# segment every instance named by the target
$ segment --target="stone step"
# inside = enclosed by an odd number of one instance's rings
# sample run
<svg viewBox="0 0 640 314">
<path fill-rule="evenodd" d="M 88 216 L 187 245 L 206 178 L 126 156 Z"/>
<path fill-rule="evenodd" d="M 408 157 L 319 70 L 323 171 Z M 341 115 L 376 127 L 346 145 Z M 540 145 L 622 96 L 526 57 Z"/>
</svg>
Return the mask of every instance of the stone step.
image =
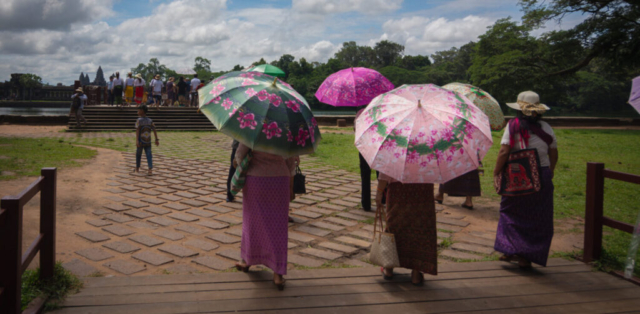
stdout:
<svg viewBox="0 0 640 314">
<path fill-rule="evenodd" d="M 489 255 L 493 253 L 494 252 L 493 248 L 491 248 L 484 246 L 472 244 L 464 243 L 453 243 L 455 244 L 451 245 L 451 249 L 459 251 L 463 251 L 482 254 Z"/>
<path fill-rule="evenodd" d="M 441 252 L 439 256 L 443 258 L 455 260 L 479 260 L 483 259 L 483 256 L 452 250 L 446 249 Z"/>
<path fill-rule="evenodd" d="M 495 239 L 491 240 L 483 238 L 473 236 L 465 234 L 458 234 L 454 237 L 456 242 L 461 242 L 479 245 L 491 248 L 493 248 L 495 243 Z"/>
</svg>

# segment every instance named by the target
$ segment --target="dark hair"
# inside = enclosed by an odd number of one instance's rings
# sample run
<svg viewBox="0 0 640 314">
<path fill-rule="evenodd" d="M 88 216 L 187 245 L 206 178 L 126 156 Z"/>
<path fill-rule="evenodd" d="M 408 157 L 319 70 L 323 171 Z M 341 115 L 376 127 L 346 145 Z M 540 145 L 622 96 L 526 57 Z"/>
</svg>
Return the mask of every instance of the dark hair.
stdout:
<svg viewBox="0 0 640 314">
<path fill-rule="evenodd" d="M 528 130 L 530 129 L 530 125 L 536 125 L 539 127 L 541 126 L 539 122 L 542 118 L 542 115 L 538 114 L 535 116 L 527 116 L 522 113 L 522 111 L 518 111 L 517 115 L 517 119 L 518 117 L 520 121 L 520 128 L 524 130 Z"/>
<path fill-rule="evenodd" d="M 179 78 L 180 81 L 183 81 L 184 79 L 183 75 L 182 77 L 181 75 Z"/>
<path fill-rule="evenodd" d="M 141 105 L 137 108 L 143 110 L 145 114 L 148 112 L 148 109 L 147 105 L 143 104 Z"/>
<path fill-rule="evenodd" d="M 197 78 L 198 76 L 197 72 L 196 74 L 193 75 L 194 78 Z"/>
</svg>

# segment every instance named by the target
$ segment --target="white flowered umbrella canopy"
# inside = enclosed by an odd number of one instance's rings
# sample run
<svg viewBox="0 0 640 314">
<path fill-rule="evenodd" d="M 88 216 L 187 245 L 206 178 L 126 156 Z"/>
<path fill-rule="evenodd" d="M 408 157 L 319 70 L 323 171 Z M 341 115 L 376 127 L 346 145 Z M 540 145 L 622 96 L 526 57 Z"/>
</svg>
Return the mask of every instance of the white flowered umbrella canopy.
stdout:
<svg viewBox="0 0 640 314">
<path fill-rule="evenodd" d="M 405 85 L 379 96 L 372 101 L 356 121 L 356 146 L 371 167 L 403 183 L 443 183 L 477 168 L 493 142 L 487 116 L 466 97 L 432 84 L 424 85 Z"/>
</svg>

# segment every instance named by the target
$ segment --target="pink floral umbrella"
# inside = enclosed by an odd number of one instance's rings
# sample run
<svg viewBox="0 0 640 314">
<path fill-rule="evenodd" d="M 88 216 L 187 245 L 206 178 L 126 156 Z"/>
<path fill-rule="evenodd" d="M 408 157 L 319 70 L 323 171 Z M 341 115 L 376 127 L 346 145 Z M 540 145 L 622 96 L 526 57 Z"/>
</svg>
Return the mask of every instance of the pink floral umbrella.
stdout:
<svg viewBox="0 0 640 314">
<path fill-rule="evenodd" d="M 315 94 L 316 98 L 323 103 L 338 107 L 357 107 L 369 104 L 372 99 L 381 94 L 391 90 L 395 87 L 388 79 L 378 72 L 371 69 L 359 67 L 342 70 L 330 75 L 321 85 Z"/>
<path fill-rule="evenodd" d="M 405 85 L 379 96 L 374 99 L 356 121 L 356 146 L 371 167 L 403 183 L 443 183 L 479 167 L 480 162 L 493 143 L 487 116 L 468 99 L 455 92 L 447 90 L 432 84 L 425 85 Z"/>
</svg>

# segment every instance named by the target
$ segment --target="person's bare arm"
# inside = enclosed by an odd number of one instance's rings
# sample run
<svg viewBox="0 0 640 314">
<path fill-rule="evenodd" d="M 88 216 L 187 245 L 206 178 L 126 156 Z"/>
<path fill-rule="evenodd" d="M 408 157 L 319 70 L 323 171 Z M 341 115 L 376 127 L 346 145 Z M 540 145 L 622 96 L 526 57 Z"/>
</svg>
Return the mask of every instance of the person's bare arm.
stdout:
<svg viewBox="0 0 640 314">
<path fill-rule="evenodd" d="M 499 175 L 507 161 L 511 150 L 509 145 L 506 145 L 502 144 L 496 162 L 496 163 L 493 174 L 494 176 L 495 177 Z"/>
<path fill-rule="evenodd" d="M 155 125 L 152 124 L 155 140 L 156 146 L 159 146 L 159 138 L 158 138 L 156 129 Z"/>
<path fill-rule="evenodd" d="M 556 148 L 550 148 L 548 152 L 548 153 L 550 160 L 550 170 L 554 173 L 559 158 L 558 149 Z"/>
<path fill-rule="evenodd" d="M 139 139 L 140 134 L 140 130 L 137 126 L 136 131 L 136 147 L 141 147 L 141 145 Z"/>
</svg>

